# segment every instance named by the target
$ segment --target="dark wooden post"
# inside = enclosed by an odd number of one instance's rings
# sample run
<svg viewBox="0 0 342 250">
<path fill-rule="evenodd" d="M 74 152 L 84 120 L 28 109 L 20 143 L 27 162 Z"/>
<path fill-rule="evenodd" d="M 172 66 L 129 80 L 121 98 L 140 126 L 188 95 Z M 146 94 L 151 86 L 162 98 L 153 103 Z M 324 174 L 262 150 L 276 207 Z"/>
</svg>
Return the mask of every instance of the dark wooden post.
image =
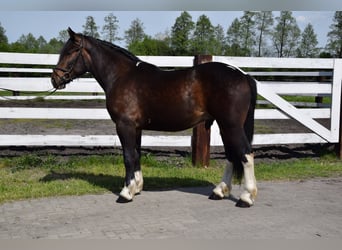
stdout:
<svg viewBox="0 0 342 250">
<path fill-rule="evenodd" d="M 210 128 L 206 129 L 205 124 L 205 122 L 200 123 L 200 124 L 193 128 L 192 141 L 191 139 L 192 153 L 192 164 L 195 166 L 207 167 L 209 166 L 210 158 Z M 194 65 L 196 65 L 212 61 L 212 56 L 210 55 L 199 55 L 194 57 Z"/>
<path fill-rule="evenodd" d="M 339 127 L 340 125 L 339 132 L 339 141 L 337 147 L 338 151 L 337 154 L 340 160 L 341 159 L 342 161 L 342 91 L 341 91 L 340 108 L 340 122 Z"/>
</svg>

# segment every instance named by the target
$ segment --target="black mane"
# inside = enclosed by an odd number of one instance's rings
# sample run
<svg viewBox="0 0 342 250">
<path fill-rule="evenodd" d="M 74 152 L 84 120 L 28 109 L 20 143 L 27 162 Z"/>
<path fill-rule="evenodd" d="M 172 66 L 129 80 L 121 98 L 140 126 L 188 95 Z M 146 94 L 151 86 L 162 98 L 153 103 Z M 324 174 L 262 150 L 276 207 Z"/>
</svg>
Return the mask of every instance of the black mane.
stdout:
<svg viewBox="0 0 342 250">
<path fill-rule="evenodd" d="M 86 36 L 84 34 L 84 38 L 85 37 L 92 39 L 98 43 L 105 46 L 117 51 L 118 52 L 124 55 L 135 62 L 137 62 L 142 61 L 139 58 L 132 53 L 125 49 L 121 47 L 107 41 L 102 40 L 93 38 L 94 37 Z"/>
</svg>

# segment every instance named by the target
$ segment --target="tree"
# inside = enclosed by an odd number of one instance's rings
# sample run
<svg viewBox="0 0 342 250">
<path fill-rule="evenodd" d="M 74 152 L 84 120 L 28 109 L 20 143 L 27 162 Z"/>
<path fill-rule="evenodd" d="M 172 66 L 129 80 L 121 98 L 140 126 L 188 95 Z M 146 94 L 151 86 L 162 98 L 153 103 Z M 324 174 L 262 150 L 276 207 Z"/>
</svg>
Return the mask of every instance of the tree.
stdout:
<svg viewBox="0 0 342 250">
<path fill-rule="evenodd" d="M 170 55 L 170 48 L 167 43 L 167 41 L 162 40 L 154 39 L 148 36 L 144 36 L 146 37 L 141 41 L 138 41 L 134 42 L 129 45 L 128 50 L 135 54 L 142 55 L 143 55 L 165 56 Z"/>
<path fill-rule="evenodd" d="M 257 56 L 259 57 L 266 54 L 265 53 L 266 41 L 266 37 L 270 35 L 271 33 L 271 26 L 272 28 L 274 22 L 273 17 L 272 11 L 262 11 L 260 12 L 256 12 L 255 15 L 256 34 L 257 38 L 256 40 L 257 50 Z"/>
<path fill-rule="evenodd" d="M 276 17 L 277 24 L 274 31 L 272 35 L 273 44 L 276 50 L 278 57 L 288 57 L 293 56 L 300 37 L 300 30 L 297 24 L 296 20 L 292 15 L 292 11 L 281 11 L 279 17 Z"/>
<path fill-rule="evenodd" d="M 188 55 L 190 50 L 190 39 L 194 27 L 194 23 L 191 16 L 188 12 L 184 11 L 185 12 L 182 12 L 180 16 L 176 18 L 175 24 L 172 26 L 171 31 L 171 45 L 174 55 Z"/>
<path fill-rule="evenodd" d="M 58 54 L 62 48 L 64 43 L 60 40 L 55 38 L 52 38 L 48 43 L 44 49 L 43 53 L 51 53 Z"/>
<path fill-rule="evenodd" d="M 330 30 L 328 34 L 328 41 L 327 48 L 333 56 L 338 58 L 342 58 L 342 11 L 336 11 L 334 15 L 333 22 L 334 23 L 330 26 Z"/>
<path fill-rule="evenodd" d="M 305 28 L 302 34 L 302 36 L 299 47 L 298 48 L 298 57 L 313 58 L 318 56 L 319 50 L 317 47 L 318 43 L 317 36 L 314 31 L 312 24 L 309 23 Z"/>
<path fill-rule="evenodd" d="M 193 54 L 212 54 L 213 50 L 212 45 L 213 45 L 213 41 L 215 37 L 215 32 L 214 28 L 209 19 L 206 15 L 201 15 L 196 23 L 192 41 L 192 48 Z"/>
<path fill-rule="evenodd" d="M 243 40 L 241 34 L 240 35 L 241 26 L 240 22 L 238 18 L 235 18 L 229 27 L 227 31 L 227 35 L 226 38 L 227 44 L 226 55 L 237 56 L 241 56 L 245 55 L 245 53 L 241 45 L 243 44 Z"/>
<path fill-rule="evenodd" d="M 83 34 L 89 36 L 96 38 L 100 38 L 100 36 L 97 30 L 98 30 L 98 26 L 97 26 L 93 17 L 92 16 L 88 16 L 86 19 L 86 22 L 84 26 L 83 24 Z"/>
<path fill-rule="evenodd" d="M 218 25 L 214 27 L 214 40 L 212 44 L 212 54 L 215 55 L 224 55 L 225 45 L 225 38 L 224 31 L 222 26 L 218 24 Z"/>
<path fill-rule="evenodd" d="M 12 46 L 15 50 L 13 51 L 22 52 L 37 52 L 38 48 L 38 43 L 36 39 L 33 35 L 34 34 L 30 33 L 26 35 L 22 34 L 20 37 Z"/>
<path fill-rule="evenodd" d="M 7 51 L 8 49 L 8 39 L 5 33 L 6 33 L 6 31 L 2 26 L 0 22 L 0 51 Z"/>
<path fill-rule="evenodd" d="M 44 50 L 47 45 L 47 42 L 43 36 L 39 36 L 37 40 L 36 39 L 37 46 L 37 50 L 40 52 Z"/>
<path fill-rule="evenodd" d="M 138 19 L 133 20 L 131 24 L 129 29 L 125 31 L 125 38 L 127 47 L 129 47 L 131 44 L 142 41 L 145 37 L 146 35 L 144 31 L 144 27 L 143 24 L 140 19 L 136 18 Z"/>
<path fill-rule="evenodd" d="M 155 34 L 154 38 L 157 40 L 162 41 L 166 44 L 169 49 L 169 54 L 167 55 L 172 55 L 171 50 L 171 37 L 170 32 L 167 28 L 164 32 L 160 32 L 156 34 Z"/>
<path fill-rule="evenodd" d="M 59 33 L 57 40 L 61 41 L 62 43 L 66 43 L 68 40 L 70 36 L 69 35 L 68 31 L 66 30 L 61 30 Z"/>
<path fill-rule="evenodd" d="M 240 18 L 240 30 L 242 38 L 242 47 L 244 52 L 244 56 L 250 56 L 252 55 L 253 47 L 255 44 L 255 29 L 254 12 L 248 11 L 244 11 L 244 15 Z"/>
<path fill-rule="evenodd" d="M 120 39 L 122 38 L 118 37 L 118 32 L 119 26 L 118 24 L 119 22 L 116 16 L 113 15 L 113 13 L 108 14 L 110 15 L 105 16 L 104 20 L 105 22 L 104 26 L 102 28 L 102 35 L 103 39 L 111 43 L 115 42 L 113 41 L 122 40 Z"/>
</svg>

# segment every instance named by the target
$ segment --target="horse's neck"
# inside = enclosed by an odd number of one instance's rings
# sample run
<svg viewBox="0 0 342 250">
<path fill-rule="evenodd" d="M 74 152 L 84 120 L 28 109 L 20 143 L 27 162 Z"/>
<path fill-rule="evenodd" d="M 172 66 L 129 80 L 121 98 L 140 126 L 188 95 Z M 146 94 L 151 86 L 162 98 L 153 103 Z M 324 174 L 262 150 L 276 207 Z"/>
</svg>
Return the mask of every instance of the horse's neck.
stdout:
<svg viewBox="0 0 342 250">
<path fill-rule="evenodd" d="M 119 76 L 124 71 L 126 66 L 129 62 L 128 59 L 116 52 L 107 53 L 107 50 L 100 50 L 100 49 L 96 51 L 92 50 L 90 72 L 98 82 L 106 93 L 111 89 L 116 80 Z"/>
</svg>

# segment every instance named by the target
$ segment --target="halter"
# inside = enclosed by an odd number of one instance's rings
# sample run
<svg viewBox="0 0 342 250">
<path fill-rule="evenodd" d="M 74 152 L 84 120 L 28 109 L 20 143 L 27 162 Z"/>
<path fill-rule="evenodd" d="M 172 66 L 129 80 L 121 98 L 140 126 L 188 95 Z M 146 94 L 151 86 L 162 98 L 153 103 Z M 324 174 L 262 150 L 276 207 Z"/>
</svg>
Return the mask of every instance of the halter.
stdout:
<svg viewBox="0 0 342 250">
<path fill-rule="evenodd" d="M 83 36 L 81 40 L 80 46 L 72 51 L 70 52 L 78 51 L 78 53 L 76 57 L 72 62 L 70 67 L 67 69 L 59 67 L 55 67 L 54 66 L 53 71 L 61 71 L 64 73 L 63 76 L 59 76 L 57 73 L 56 75 L 65 83 L 71 82 L 73 79 L 71 76 L 73 69 L 77 62 L 79 58 L 80 57 L 81 57 L 84 64 L 84 59 L 82 55 L 83 43 Z"/>
</svg>

